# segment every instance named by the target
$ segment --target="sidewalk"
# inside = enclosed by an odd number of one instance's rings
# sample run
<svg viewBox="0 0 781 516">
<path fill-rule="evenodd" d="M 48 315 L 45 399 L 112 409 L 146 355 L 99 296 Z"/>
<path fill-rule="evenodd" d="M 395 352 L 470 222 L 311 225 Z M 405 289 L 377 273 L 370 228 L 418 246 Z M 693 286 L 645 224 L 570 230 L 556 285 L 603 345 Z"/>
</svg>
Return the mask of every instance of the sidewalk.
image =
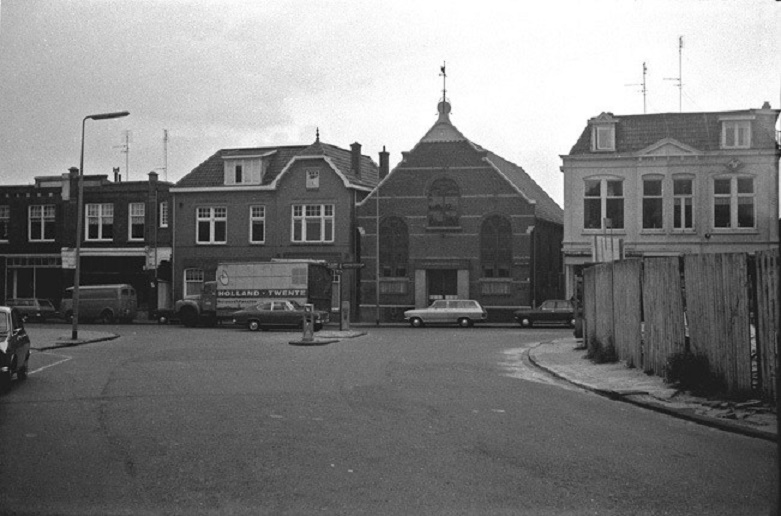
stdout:
<svg viewBox="0 0 781 516">
<path fill-rule="evenodd" d="M 612 399 L 622 401 L 715 428 L 777 442 L 777 420 L 774 407 L 754 400 L 742 403 L 699 398 L 678 390 L 665 383 L 661 377 L 647 375 L 639 369 L 630 369 L 622 363 L 596 364 L 585 358 L 586 350 L 576 348 L 582 343 L 578 340 L 570 338 L 540 344 L 530 350 L 528 355 L 531 362 L 542 369 L 564 380 Z"/>
</svg>

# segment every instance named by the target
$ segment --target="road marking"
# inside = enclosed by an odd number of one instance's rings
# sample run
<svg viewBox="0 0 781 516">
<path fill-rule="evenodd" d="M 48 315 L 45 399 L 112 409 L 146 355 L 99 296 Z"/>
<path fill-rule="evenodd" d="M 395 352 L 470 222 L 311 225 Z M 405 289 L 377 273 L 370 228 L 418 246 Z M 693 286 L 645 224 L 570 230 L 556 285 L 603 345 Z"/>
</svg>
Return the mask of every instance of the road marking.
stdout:
<svg viewBox="0 0 781 516">
<path fill-rule="evenodd" d="M 46 365 L 32 371 L 28 372 L 28 375 L 34 374 L 42 371 L 51 367 L 61 364 L 70 360 L 74 357 L 70 356 L 54 353 L 48 352 L 41 352 L 39 353 L 55 356 L 62 357 L 62 359 L 51 364 Z"/>
</svg>

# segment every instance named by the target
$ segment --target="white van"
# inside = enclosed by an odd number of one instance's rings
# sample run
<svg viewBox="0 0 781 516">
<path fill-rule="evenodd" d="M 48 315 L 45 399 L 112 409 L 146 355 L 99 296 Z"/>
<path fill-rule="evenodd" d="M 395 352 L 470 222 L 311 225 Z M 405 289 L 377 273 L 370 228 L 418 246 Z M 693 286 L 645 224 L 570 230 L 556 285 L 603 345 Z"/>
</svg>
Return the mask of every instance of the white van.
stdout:
<svg viewBox="0 0 781 516">
<path fill-rule="evenodd" d="M 132 322 L 137 314 L 137 300 L 135 288 L 128 284 L 114 284 L 112 285 L 92 285 L 79 287 L 79 321 L 86 321 L 100 320 L 105 323 L 112 323 L 116 321 L 125 323 Z M 61 304 L 60 311 L 68 322 L 73 322 L 73 287 L 66 289 Z"/>
</svg>

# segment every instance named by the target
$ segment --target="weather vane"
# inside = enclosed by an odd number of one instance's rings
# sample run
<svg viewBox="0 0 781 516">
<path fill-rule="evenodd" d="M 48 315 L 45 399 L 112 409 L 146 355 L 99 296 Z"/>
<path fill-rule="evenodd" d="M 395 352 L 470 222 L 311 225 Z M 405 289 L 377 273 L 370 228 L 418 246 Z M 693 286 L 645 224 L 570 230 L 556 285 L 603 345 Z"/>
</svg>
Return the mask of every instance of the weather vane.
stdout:
<svg viewBox="0 0 781 516">
<path fill-rule="evenodd" d="M 441 72 L 439 75 L 443 77 L 443 102 L 446 101 L 446 64 L 443 60 L 443 64 L 441 67 Z"/>
</svg>

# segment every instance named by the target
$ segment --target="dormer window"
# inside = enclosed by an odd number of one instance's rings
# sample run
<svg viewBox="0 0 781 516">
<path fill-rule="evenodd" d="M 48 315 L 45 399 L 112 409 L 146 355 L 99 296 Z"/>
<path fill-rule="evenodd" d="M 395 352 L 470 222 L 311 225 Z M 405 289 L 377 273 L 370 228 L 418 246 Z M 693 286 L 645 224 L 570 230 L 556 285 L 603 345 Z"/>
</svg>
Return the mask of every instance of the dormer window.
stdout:
<svg viewBox="0 0 781 516">
<path fill-rule="evenodd" d="M 591 138 L 592 146 L 591 144 L 592 151 L 603 152 L 610 152 L 615 151 L 615 128 L 617 121 L 610 113 L 602 113 L 600 116 L 590 120 L 592 131 Z"/>
<path fill-rule="evenodd" d="M 722 120 L 722 130 L 721 147 L 724 149 L 747 149 L 751 147 L 751 121 L 747 119 L 739 120 Z"/>
<path fill-rule="evenodd" d="M 224 159 L 224 183 L 226 186 L 241 185 L 261 185 L 264 169 L 263 160 L 260 156 L 234 157 L 225 156 Z"/>
</svg>

